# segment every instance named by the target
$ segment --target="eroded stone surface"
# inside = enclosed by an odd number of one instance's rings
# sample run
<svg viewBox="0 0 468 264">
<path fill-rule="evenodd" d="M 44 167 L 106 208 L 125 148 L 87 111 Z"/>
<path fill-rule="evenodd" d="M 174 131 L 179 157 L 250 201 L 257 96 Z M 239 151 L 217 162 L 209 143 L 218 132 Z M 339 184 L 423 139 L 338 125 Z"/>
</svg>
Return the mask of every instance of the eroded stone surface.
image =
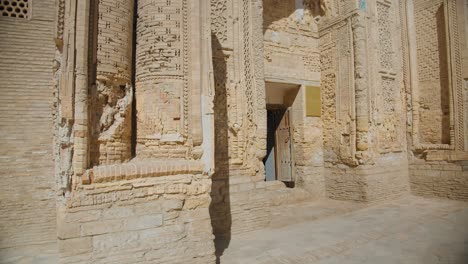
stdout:
<svg viewBox="0 0 468 264">
<path fill-rule="evenodd" d="M 215 247 L 213 241 L 270 226 L 282 226 L 277 209 L 287 206 L 287 213 L 296 214 L 290 204 L 325 198 L 365 203 L 375 203 L 394 200 L 411 193 L 423 196 L 468 200 L 467 128 L 468 92 L 468 6 L 462 1 L 396 0 L 148 0 L 126 1 L 59 0 L 55 1 L 3 0 L 0 4 L 1 149 L 0 157 L 3 173 L 0 188 L 0 255 L 11 262 L 116 263 L 211 263 L 222 247 Z M 286 160 L 294 182 L 266 181 L 264 160 L 267 151 L 268 129 L 267 110 L 290 107 L 290 160 Z M 333 211 L 307 205 L 301 222 L 322 215 L 334 215 Z M 336 211 L 343 212 L 363 205 L 347 204 Z M 320 110 L 310 114 L 307 108 L 318 104 Z M 407 208 L 425 208 L 410 200 Z M 320 249 L 303 254 L 308 261 Z M 340 247 L 349 247 L 349 241 L 336 241 Z M 321 92 L 311 99 L 308 88 Z M 351 248 L 351 258 L 363 261 Z M 285 258 L 280 249 L 276 255 L 278 261 Z M 365 240 L 362 248 L 373 251 Z M 367 234 L 372 237 L 383 235 L 378 232 Z M 433 202 L 436 211 L 441 202 Z"/>
</svg>

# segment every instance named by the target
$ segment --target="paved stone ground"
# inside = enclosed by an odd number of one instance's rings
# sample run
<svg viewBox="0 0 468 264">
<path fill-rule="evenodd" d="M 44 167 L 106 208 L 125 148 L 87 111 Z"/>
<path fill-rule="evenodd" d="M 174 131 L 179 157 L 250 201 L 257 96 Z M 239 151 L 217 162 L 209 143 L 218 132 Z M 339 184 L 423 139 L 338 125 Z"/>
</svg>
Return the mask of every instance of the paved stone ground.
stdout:
<svg viewBox="0 0 468 264">
<path fill-rule="evenodd" d="M 395 264 L 399 263 L 412 264 L 468 264 L 468 203 L 454 201 L 422 198 L 409 196 L 393 201 L 364 208 L 355 207 L 355 211 L 331 215 L 322 219 L 309 220 L 305 222 L 279 227 L 275 227 L 234 236 L 220 259 L 220 264 L 253 264 L 257 263 L 272 264 L 314 263 L 325 264 L 352 264 L 356 263 L 375 264 Z M 302 210 L 305 214 L 310 213 L 306 210 Z M 296 217 L 294 212 L 290 217 Z"/>
</svg>

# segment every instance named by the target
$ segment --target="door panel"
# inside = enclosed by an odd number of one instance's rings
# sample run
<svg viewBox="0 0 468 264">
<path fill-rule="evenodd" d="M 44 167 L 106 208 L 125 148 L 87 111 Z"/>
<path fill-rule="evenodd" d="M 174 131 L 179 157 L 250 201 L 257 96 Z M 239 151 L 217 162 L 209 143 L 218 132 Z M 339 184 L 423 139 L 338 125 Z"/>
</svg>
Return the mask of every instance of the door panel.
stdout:
<svg viewBox="0 0 468 264">
<path fill-rule="evenodd" d="M 277 180 L 289 182 L 293 181 L 292 164 L 292 147 L 290 115 L 290 111 L 288 108 L 286 111 L 282 110 L 283 114 L 275 133 L 276 159 L 276 164 Z"/>
</svg>

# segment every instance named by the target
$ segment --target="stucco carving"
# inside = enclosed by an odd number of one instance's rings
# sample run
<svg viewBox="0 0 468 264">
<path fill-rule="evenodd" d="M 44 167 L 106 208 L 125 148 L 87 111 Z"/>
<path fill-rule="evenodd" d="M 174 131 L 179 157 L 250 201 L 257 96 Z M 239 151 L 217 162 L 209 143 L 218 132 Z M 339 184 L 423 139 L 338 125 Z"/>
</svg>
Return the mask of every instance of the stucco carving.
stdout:
<svg viewBox="0 0 468 264">
<path fill-rule="evenodd" d="M 379 38 L 380 62 L 380 66 L 384 69 L 390 70 L 394 70 L 394 55 L 395 53 L 393 47 L 392 31 L 393 27 L 392 28 L 391 10 L 389 5 L 381 3 L 382 2 L 377 2 L 377 10 L 378 22 Z"/>
<path fill-rule="evenodd" d="M 314 15 L 318 15 L 327 16 L 331 15 L 331 1 L 329 0 L 304 0 L 304 4 L 311 10 Z"/>
<path fill-rule="evenodd" d="M 447 1 L 447 9 L 448 17 L 446 20 L 450 42 L 449 40 L 449 47 L 450 67 L 451 73 L 449 77 L 451 80 L 451 93 L 454 99 L 453 100 L 451 110 L 452 111 L 451 116 L 453 127 L 453 136 L 452 143 L 456 150 L 466 150 L 465 147 L 466 135 L 467 131 L 464 131 L 466 121 L 464 111 L 464 98 L 463 88 L 462 65 L 462 61 L 460 38 L 459 11 L 460 5 L 455 1 Z"/>
<path fill-rule="evenodd" d="M 97 17 L 96 26 L 97 35 L 96 40 L 96 74 L 92 101 L 95 115 L 90 115 L 93 123 L 91 130 L 94 142 L 91 146 L 93 150 L 91 156 L 91 165 L 119 163 L 131 160 L 131 130 L 133 91 L 131 76 L 132 72 L 133 24 L 133 2 L 120 0 L 116 2 L 100 1 L 95 12 Z"/>
<path fill-rule="evenodd" d="M 214 1 L 211 1 L 211 15 L 212 33 L 220 43 L 224 43 L 228 38 L 227 34 L 228 36 L 227 14 L 228 4 L 226 0 L 218 0 Z"/>
<path fill-rule="evenodd" d="M 61 262 L 102 262 L 111 259 L 126 262 L 215 263 L 213 230 L 233 234 L 265 227 L 273 220 L 271 207 L 316 197 L 369 202 L 388 200 L 409 193 L 467 200 L 466 148 L 468 93 L 466 28 L 468 8 L 464 0 L 210 0 L 66 0 L 25 1 L 35 6 L 27 19 L 12 19 L 10 10 L 2 19 L 2 66 L 8 104 L 2 116 L 8 136 L 0 139 L 5 146 L 2 160 L 10 173 L 0 192 L 5 199 L 7 216 L 2 223 L 8 230 L 4 250 L 19 246 L 42 250 L 49 243 L 55 250 L 46 252 Z M 267 120 L 267 107 L 289 107 L 290 119 L 286 148 L 295 159 L 291 166 L 296 176 L 279 181 L 266 181 L 262 159 L 266 152 Z M 50 151 L 50 127 L 46 105 L 47 99 L 53 103 L 54 151 Z M 31 220 L 43 208 L 44 221 L 37 224 Z M 282 104 L 270 98 L 268 92 L 276 88 Z M 55 162 L 56 185 L 51 180 L 53 158 Z M 49 98 L 48 85 L 53 86 L 53 99 Z M 53 75 L 47 67 L 53 58 Z M 6 5 L 20 2 L 3 0 Z M 24 139 L 18 136 L 26 128 Z M 297 92 L 286 95 L 285 89 Z M 316 111 L 321 101 L 322 112 Z"/>
</svg>

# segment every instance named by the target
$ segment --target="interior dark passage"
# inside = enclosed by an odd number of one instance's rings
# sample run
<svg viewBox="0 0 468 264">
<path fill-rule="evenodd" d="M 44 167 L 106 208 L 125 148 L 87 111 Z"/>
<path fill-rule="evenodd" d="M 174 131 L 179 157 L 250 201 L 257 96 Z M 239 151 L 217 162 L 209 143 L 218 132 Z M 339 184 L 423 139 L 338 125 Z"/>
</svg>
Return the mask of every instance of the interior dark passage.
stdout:
<svg viewBox="0 0 468 264">
<path fill-rule="evenodd" d="M 286 109 L 281 106 L 276 106 L 267 106 L 267 153 L 263 161 L 265 166 L 266 176 L 266 181 L 272 181 L 277 180 L 276 163 L 276 138 L 275 134 L 286 111 Z"/>
</svg>

